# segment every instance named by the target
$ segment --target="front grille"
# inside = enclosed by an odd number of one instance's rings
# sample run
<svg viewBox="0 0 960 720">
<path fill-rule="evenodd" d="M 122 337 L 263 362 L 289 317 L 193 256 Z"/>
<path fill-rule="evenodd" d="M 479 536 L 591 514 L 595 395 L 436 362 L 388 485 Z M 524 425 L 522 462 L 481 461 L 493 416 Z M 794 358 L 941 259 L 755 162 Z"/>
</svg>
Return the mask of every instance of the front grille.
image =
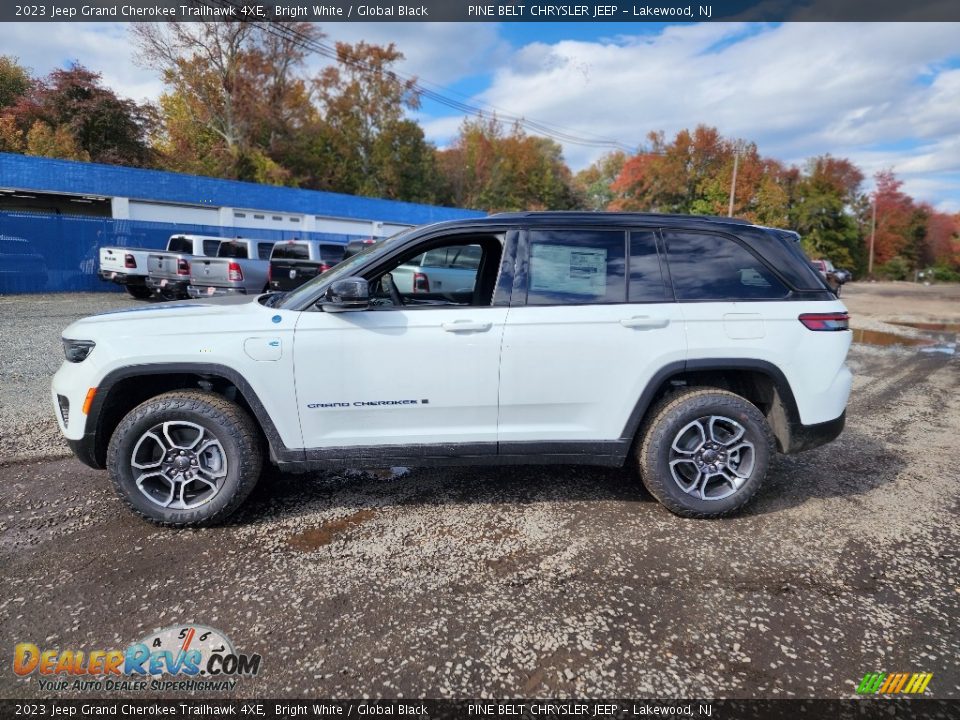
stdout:
<svg viewBox="0 0 960 720">
<path fill-rule="evenodd" d="M 69 401 L 67 397 L 58 394 L 57 396 L 59 408 L 64 426 L 68 426 L 69 416 Z"/>
</svg>

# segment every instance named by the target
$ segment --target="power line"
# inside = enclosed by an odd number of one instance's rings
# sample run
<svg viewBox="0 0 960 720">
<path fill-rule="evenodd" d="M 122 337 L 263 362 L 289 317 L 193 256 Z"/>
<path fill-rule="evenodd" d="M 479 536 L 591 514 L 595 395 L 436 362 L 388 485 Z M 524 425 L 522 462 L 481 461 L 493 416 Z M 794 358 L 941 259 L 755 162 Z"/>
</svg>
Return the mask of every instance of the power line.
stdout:
<svg viewBox="0 0 960 720">
<path fill-rule="evenodd" d="M 637 148 L 621 141 L 597 137 L 590 137 L 568 131 L 558 126 L 505 112 L 488 105 L 491 110 L 452 98 L 445 94 L 428 88 L 425 84 L 447 90 L 438 85 L 395 70 L 386 70 L 386 76 L 403 81 L 421 98 L 427 99 L 465 114 L 487 119 L 499 119 L 516 124 L 540 135 L 548 137 L 559 142 L 588 147 L 617 149 L 629 153 L 637 152 Z M 273 35 L 292 43 L 303 50 L 352 66 L 367 72 L 373 72 L 377 69 L 361 61 L 342 59 L 334 46 L 304 34 L 294 28 L 279 22 L 251 22 Z M 212 3 L 222 6 L 243 7 L 242 3 L 231 0 L 199 0 L 205 4 Z"/>
</svg>

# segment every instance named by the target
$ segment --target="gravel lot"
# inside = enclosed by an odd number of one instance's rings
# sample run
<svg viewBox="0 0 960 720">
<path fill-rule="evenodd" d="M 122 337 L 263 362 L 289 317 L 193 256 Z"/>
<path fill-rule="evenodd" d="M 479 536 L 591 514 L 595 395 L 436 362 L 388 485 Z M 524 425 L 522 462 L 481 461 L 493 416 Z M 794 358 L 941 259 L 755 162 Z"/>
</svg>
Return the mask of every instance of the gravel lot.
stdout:
<svg viewBox="0 0 960 720">
<path fill-rule="evenodd" d="M 658 506 L 625 472 L 584 468 L 534 467 L 320 473 L 264 481 L 230 526 L 196 531 L 162 531 L 133 518 L 115 497 L 104 475 L 65 457 L 49 408 L 48 379 L 60 362 L 59 331 L 75 317 L 136 302 L 119 295 L 0 297 L 0 583 L 0 633 L 8 649 L 16 642 L 89 649 L 121 646 L 160 626 L 192 621 L 223 629 L 240 650 L 264 655 L 262 673 L 240 683 L 236 696 L 537 697 L 571 696 L 850 697 L 866 671 L 933 671 L 929 696 L 960 698 L 960 528 L 957 496 L 960 414 L 960 360 L 948 350 L 957 333 L 929 334 L 889 321 L 960 322 L 960 288 L 887 283 L 850 285 L 843 293 L 857 328 L 937 340 L 935 348 L 855 344 L 850 360 L 856 376 L 847 429 L 834 445 L 779 459 L 758 499 L 742 516 L 714 522 L 680 520 Z M 0 664 L 0 697 L 39 697 L 36 681 L 16 679 L 6 660 Z"/>
</svg>

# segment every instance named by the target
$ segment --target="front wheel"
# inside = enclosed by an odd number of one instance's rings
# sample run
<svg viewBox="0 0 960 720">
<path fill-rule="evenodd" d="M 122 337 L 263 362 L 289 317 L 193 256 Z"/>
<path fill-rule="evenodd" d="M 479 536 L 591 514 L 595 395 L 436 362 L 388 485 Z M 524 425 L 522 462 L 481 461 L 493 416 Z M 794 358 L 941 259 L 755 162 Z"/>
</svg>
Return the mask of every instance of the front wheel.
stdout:
<svg viewBox="0 0 960 720">
<path fill-rule="evenodd" d="M 108 448 L 107 467 L 118 494 L 137 514 L 157 524 L 179 527 L 195 527 L 212 525 L 223 521 L 239 507 L 253 489 L 261 470 L 262 456 L 258 433 L 253 421 L 239 406 L 213 393 L 184 390 L 167 393 L 148 400 L 129 412 L 115 430 Z"/>
<path fill-rule="evenodd" d="M 668 509 L 683 517 L 708 518 L 725 516 L 736 512 L 752 499 L 764 480 L 774 448 L 773 436 L 764 416 L 757 407 L 742 397 L 730 392 L 714 388 L 694 388 L 668 396 L 651 413 L 640 438 L 638 458 L 642 480 L 649 491 Z"/>
</svg>

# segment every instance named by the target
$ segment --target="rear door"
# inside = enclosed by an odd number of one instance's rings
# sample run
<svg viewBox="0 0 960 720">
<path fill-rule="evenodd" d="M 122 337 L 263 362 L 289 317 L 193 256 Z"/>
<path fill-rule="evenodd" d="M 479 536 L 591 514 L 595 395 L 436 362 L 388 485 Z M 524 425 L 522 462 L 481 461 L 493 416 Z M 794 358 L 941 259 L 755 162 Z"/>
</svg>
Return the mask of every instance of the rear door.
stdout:
<svg viewBox="0 0 960 720">
<path fill-rule="evenodd" d="M 530 229 L 521 240 L 517 279 L 504 333 L 501 367 L 499 437 L 501 454 L 533 452 L 545 441 L 567 443 L 588 442 L 593 451 L 602 452 L 598 440 L 619 444 L 642 391 L 662 367 L 685 360 L 686 343 L 679 307 L 674 304 L 661 265 L 658 233 L 651 228 Z"/>
</svg>

